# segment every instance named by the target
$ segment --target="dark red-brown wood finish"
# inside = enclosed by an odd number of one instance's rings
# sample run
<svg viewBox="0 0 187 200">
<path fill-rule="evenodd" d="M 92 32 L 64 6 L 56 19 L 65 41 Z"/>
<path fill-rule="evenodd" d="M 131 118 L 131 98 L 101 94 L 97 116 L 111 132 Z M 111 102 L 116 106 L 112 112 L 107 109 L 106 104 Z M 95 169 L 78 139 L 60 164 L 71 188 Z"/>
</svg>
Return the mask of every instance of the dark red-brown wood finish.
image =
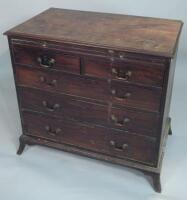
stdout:
<svg viewBox="0 0 187 200">
<path fill-rule="evenodd" d="M 163 153 L 167 135 L 171 133 L 169 111 L 178 41 L 183 22 L 175 20 L 170 20 L 120 15 L 76 11 L 51 8 L 32 19 L 6 32 L 8 36 L 14 75 L 23 132 L 20 138 L 20 146 L 18 150 L 18 154 L 22 153 L 25 145 L 38 144 L 60 149 L 70 152 L 138 169 L 152 177 L 154 190 L 161 193 L 160 176 Z"/>
</svg>

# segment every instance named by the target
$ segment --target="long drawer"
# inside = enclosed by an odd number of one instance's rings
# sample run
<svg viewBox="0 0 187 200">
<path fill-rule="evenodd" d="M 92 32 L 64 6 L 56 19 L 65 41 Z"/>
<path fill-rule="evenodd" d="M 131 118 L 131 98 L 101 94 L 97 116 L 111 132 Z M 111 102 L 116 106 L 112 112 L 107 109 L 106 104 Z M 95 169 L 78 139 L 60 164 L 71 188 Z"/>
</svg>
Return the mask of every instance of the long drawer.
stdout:
<svg viewBox="0 0 187 200">
<path fill-rule="evenodd" d="M 112 102 L 113 104 L 117 104 L 135 108 L 152 111 L 159 112 L 160 108 L 161 94 L 161 89 L 155 89 L 148 87 L 143 87 L 137 86 L 130 84 L 117 81 L 108 81 L 104 79 L 95 78 L 86 76 L 80 76 L 71 74 L 45 70 L 39 70 L 31 68 L 25 67 L 17 66 L 16 71 L 16 80 L 18 85 L 26 86 L 31 87 L 35 87 L 43 90 L 54 91 L 83 97 L 88 98 L 94 99 L 98 101 Z"/>
<path fill-rule="evenodd" d="M 60 117 L 64 119 L 71 119 L 79 121 L 83 121 L 115 128 L 120 129 L 127 131 L 131 131 L 140 134 L 148 136 L 157 137 L 157 131 L 159 119 L 159 115 L 154 113 L 135 111 L 135 110 L 123 108 L 123 109 L 113 106 L 111 107 L 107 104 L 98 104 L 85 101 L 79 98 L 76 98 L 72 96 L 53 93 L 43 91 L 35 89 L 29 88 L 25 88 L 19 87 L 19 97 L 22 110 L 32 110 L 36 112 L 41 112 Z"/>
<path fill-rule="evenodd" d="M 146 163 L 150 165 L 155 165 L 156 147 L 156 141 L 147 138 L 142 136 L 127 134 L 125 132 L 113 129 L 101 127 L 96 126 L 85 123 L 81 123 L 70 121 L 63 120 L 39 114 L 34 114 L 31 112 L 23 112 L 23 123 L 24 133 L 31 136 L 34 136 L 50 140 L 55 142 L 62 143 L 93 151 L 121 158 L 124 158 Z"/>
</svg>

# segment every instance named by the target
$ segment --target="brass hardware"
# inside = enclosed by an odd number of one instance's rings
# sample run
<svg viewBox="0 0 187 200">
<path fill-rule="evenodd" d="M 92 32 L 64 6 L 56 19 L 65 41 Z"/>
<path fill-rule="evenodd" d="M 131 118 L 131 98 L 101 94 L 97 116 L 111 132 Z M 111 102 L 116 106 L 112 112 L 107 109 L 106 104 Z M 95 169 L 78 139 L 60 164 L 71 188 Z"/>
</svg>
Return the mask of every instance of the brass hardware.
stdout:
<svg viewBox="0 0 187 200">
<path fill-rule="evenodd" d="M 114 74 L 117 79 L 121 79 L 126 81 L 131 77 L 132 73 L 133 72 L 129 70 L 125 72 L 122 70 L 114 68 L 112 68 L 112 74 Z"/>
<path fill-rule="evenodd" d="M 113 54 L 114 56 L 114 51 L 112 50 L 108 50 L 108 54 L 109 53 L 111 57 L 110 58 L 111 62 L 114 62 L 115 58 L 114 60 Z"/>
<path fill-rule="evenodd" d="M 126 123 L 130 122 L 130 119 L 128 118 L 124 118 L 123 122 L 124 120 L 124 123 Z"/>
<path fill-rule="evenodd" d="M 127 149 L 128 148 L 128 144 L 125 143 L 121 145 L 118 145 L 115 141 L 111 140 L 110 143 L 110 145 L 114 147 L 115 150 L 119 151 L 123 151 Z"/>
<path fill-rule="evenodd" d="M 48 126 L 45 126 L 45 128 L 46 132 L 50 135 L 55 136 L 61 132 L 61 129 L 59 128 L 57 128 L 53 131 L 50 126 L 46 125 Z"/>
<path fill-rule="evenodd" d="M 58 81 L 54 79 L 51 81 L 47 81 L 44 76 L 40 76 L 40 78 L 39 78 L 41 83 L 45 83 L 49 86 L 56 86 L 57 82 Z"/>
<path fill-rule="evenodd" d="M 42 45 L 42 47 L 45 47 L 43 48 L 47 47 L 47 42 L 43 42 Z"/>
<path fill-rule="evenodd" d="M 45 126 L 45 130 L 48 131 L 50 130 L 50 127 L 49 126 Z"/>
<path fill-rule="evenodd" d="M 41 83 L 45 82 L 45 78 L 42 76 L 40 76 L 40 82 L 43 82 Z"/>
<path fill-rule="evenodd" d="M 128 144 L 123 144 L 122 147 L 123 151 L 124 150 L 128 148 Z"/>
<path fill-rule="evenodd" d="M 49 105 L 47 101 L 42 101 L 42 104 L 47 110 L 52 112 L 59 108 L 61 106 L 59 104 Z"/>
<path fill-rule="evenodd" d="M 112 57 L 110 58 L 111 62 L 114 62 L 115 58 L 114 60 L 114 57 Z"/>
<path fill-rule="evenodd" d="M 40 66 L 45 68 L 49 68 L 54 66 L 53 65 L 55 64 L 55 59 L 53 58 L 49 58 L 45 55 L 43 56 L 41 56 L 37 58 L 37 60 Z"/>
<path fill-rule="evenodd" d="M 108 50 L 109 55 L 110 54 L 114 54 L 114 51 L 112 50 Z"/>
<path fill-rule="evenodd" d="M 115 142 L 114 141 L 110 141 L 110 144 L 113 146 L 115 146 Z"/>
<path fill-rule="evenodd" d="M 54 79 L 47 85 L 54 86 L 55 86 L 57 82 L 58 81 Z"/>
<path fill-rule="evenodd" d="M 119 56 L 120 59 L 123 60 L 125 59 L 125 55 L 127 54 L 123 53 L 120 53 Z"/>
<path fill-rule="evenodd" d="M 112 72 L 113 74 L 117 74 L 117 72 L 116 68 L 112 68 Z"/>
<path fill-rule="evenodd" d="M 114 89 L 112 89 L 111 92 L 114 96 L 116 94 L 116 90 Z"/>
<path fill-rule="evenodd" d="M 113 114 L 112 113 L 111 118 L 114 122 L 115 121 L 117 120 L 116 116 Z"/>
<path fill-rule="evenodd" d="M 111 93 L 115 98 L 119 100 L 123 100 L 128 99 L 131 95 L 131 93 L 129 92 L 126 93 L 122 96 L 118 96 L 116 91 L 117 90 L 113 89 L 112 88 Z"/>
<path fill-rule="evenodd" d="M 116 116 L 113 114 L 112 113 L 111 118 L 112 120 L 116 126 L 123 126 L 129 122 L 130 122 L 130 119 L 126 117 L 122 120 L 118 120 Z"/>
<path fill-rule="evenodd" d="M 129 98 L 131 95 L 131 93 L 127 92 L 126 94 L 125 92 L 124 98 Z"/>
</svg>

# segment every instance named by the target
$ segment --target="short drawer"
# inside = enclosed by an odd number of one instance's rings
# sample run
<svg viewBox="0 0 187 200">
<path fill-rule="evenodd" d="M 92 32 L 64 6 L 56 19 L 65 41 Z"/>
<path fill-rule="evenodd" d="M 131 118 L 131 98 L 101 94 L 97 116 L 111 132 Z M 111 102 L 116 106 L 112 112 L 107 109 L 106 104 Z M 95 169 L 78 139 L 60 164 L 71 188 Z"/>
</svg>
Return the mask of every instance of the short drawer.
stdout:
<svg viewBox="0 0 187 200">
<path fill-rule="evenodd" d="M 107 144 L 109 144 L 109 151 L 110 155 L 121 158 L 127 158 L 133 160 L 151 164 L 154 165 L 154 163 L 156 163 L 157 152 L 156 150 L 157 144 L 156 140 L 152 139 L 149 139 L 142 136 L 132 135 L 128 134 L 124 134 L 124 132 L 119 132 L 111 131 L 107 138 Z"/>
<path fill-rule="evenodd" d="M 155 159 L 156 155 L 156 141 L 140 136 L 127 134 L 122 131 L 118 131 L 118 130 L 100 127 L 85 123 L 81 123 L 59 119 L 60 118 L 55 118 L 44 115 L 38 114 L 34 114 L 31 112 L 23 112 L 23 123 L 24 133 L 28 135 L 42 138 L 50 140 L 58 143 L 62 143 L 71 145 L 88 150 L 97 152 L 124 159 L 134 160 L 145 163 L 149 165 L 154 165 L 156 161 Z"/>
<path fill-rule="evenodd" d="M 164 64 L 154 63 L 143 61 L 130 60 L 124 61 L 118 61 L 112 62 L 108 59 L 90 58 L 86 58 L 84 59 L 85 69 L 85 74 L 92 76 L 94 76 L 106 78 L 111 78 L 115 80 L 118 80 L 126 82 L 133 83 L 141 84 L 151 86 L 162 87 L 165 70 L 165 68 L 166 68 Z"/>
<path fill-rule="evenodd" d="M 125 105 L 126 106 L 150 111 L 154 111 L 158 112 L 160 111 L 161 95 L 162 90 L 158 88 L 153 88 L 142 86 L 138 86 L 126 83 L 124 83 L 117 81 L 112 81 L 111 84 L 111 88 L 112 102 L 115 104 Z"/>
<path fill-rule="evenodd" d="M 19 87 L 19 93 L 18 91 L 21 107 L 21 109 L 24 110 L 26 109 L 29 110 L 46 113 L 50 115 L 61 117 L 63 119 L 71 119 L 81 121 L 90 122 L 94 124 L 107 124 L 108 114 L 108 109 L 107 105 L 98 104 L 86 102 L 77 98 L 71 96 L 42 91 L 37 89 L 25 88 Z"/>
<path fill-rule="evenodd" d="M 52 69 L 65 71 L 73 73 L 80 74 L 80 59 L 78 56 L 72 55 L 67 54 L 57 50 L 48 49 L 40 48 L 36 48 L 28 46 L 16 45 L 17 44 L 13 45 L 14 63 L 17 64 L 24 65 L 32 67 Z"/>
<path fill-rule="evenodd" d="M 157 114 L 152 112 L 143 112 L 136 110 L 124 108 L 114 107 L 112 107 L 110 111 L 110 126 L 115 128 L 143 135 L 148 136 L 154 137 L 158 137 L 159 117 L 161 117 Z"/>
</svg>

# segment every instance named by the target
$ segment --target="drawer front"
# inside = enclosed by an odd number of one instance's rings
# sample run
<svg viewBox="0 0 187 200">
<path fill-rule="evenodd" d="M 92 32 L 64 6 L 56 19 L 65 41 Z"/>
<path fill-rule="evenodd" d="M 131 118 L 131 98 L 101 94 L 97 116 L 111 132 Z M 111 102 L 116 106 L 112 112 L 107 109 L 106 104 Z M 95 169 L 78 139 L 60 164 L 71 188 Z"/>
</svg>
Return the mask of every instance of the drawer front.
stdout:
<svg viewBox="0 0 187 200">
<path fill-rule="evenodd" d="M 124 132 L 119 132 L 119 130 L 116 134 L 116 132 L 112 132 L 108 135 L 107 139 L 107 143 L 108 143 L 110 147 L 109 149 L 110 155 L 121 158 L 128 158 L 134 160 L 143 162 L 153 164 L 155 163 L 157 154 L 156 149 L 156 141 L 143 137 L 134 135 L 124 134 Z"/>
<path fill-rule="evenodd" d="M 17 64 L 26 65 L 31 67 L 46 68 L 52 69 L 65 71 L 73 73 L 80 74 L 80 58 L 77 56 L 69 55 L 57 50 L 53 50 L 41 48 L 36 48 L 27 46 L 15 45 L 13 46 L 14 60 L 15 64 Z"/>
<path fill-rule="evenodd" d="M 141 84 L 142 84 L 150 86 L 162 87 L 165 69 L 165 68 L 164 64 L 161 64 L 151 63 L 133 60 L 131 61 L 118 61 L 112 62 L 109 60 L 100 59 L 92 58 L 88 59 L 86 58 L 84 59 L 85 69 L 85 73 L 88 75 L 106 78 L 110 78 L 126 82 Z"/>
<path fill-rule="evenodd" d="M 16 72 L 17 84 L 19 85 L 23 85 L 31 87 L 35 87 L 44 90 L 48 90 L 48 91 L 65 93 L 78 96 L 85 97 L 93 99 L 102 100 L 108 100 L 110 93 L 108 82 L 103 80 L 85 77 L 86 76 L 77 76 L 72 74 L 55 72 L 53 71 L 48 72 L 45 70 L 41 70 L 31 69 L 24 67 L 17 66 Z"/>
<path fill-rule="evenodd" d="M 35 87 L 44 90 L 60 92 L 83 97 L 88 98 L 94 99 L 98 101 L 113 102 L 111 103 L 118 104 L 124 106 L 133 107 L 138 109 L 142 109 L 154 111 L 159 111 L 160 106 L 161 90 L 159 89 L 153 89 L 151 88 L 134 86 L 129 84 L 123 83 L 116 81 L 109 82 L 105 80 L 84 76 L 79 76 L 71 74 L 65 73 L 61 73 L 52 71 L 48 72 L 45 70 L 39 70 L 22 67 L 18 66 L 16 70 L 16 79 L 18 85 L 24 85 L 30 87 Z"/>
<path fill-rule="evenodd" d="M 55 142 L 69 144 L 78 147 L 106 154 L 112 156 L 118 157 L 124 159 L 137 160 L 135 161 L 146 163 L 150 165 L 155 165 L 156 145 L 155 141 L 140 136 L 125 134 L 124 132 L 102 127 L 94 126 L 89 124 L 66 121 L 59 119 L 43 115 L 33 114 L 30 112 L 23 112 L 23 116 L 24 130 L 25 134 L 42 138 L 48 139 Z"/>
<path fill-rule="evenodd" d="M 112 107 L 109 118 L 110 118 L 110 125 L 115 128 L 136 133 L 147 136 L 156 137 L 158 136 L 159 115 L 154 113 L 148 112 L 141 112 L 136 110 L 136 111 L 131 109 L 123 108 Z"/>
<path fill-rule="evenodd" d="M 37 114 L 33 114 L 29 112 L 23 112 L 24 133 L 28 135 L 34 136 L 50 140 L 59 143 L 63 143 L 98 152 L 105 153 L 106 151 L 105 147 L 106 135 L 104 131 L 99 131 L 93 126 L 86 124 L 75 122 L 70 121 L 66 121 L 56 118 L 54 118 L 47 116 Z"/>
<path fill-rule="evenodd" d="M 61 117 L 62 118 L 74 119 L 75 120 L 90 122 L 100 124 L 107 124 L 108 114 L 108 110 L 106 105 L 101 105 L 93 103 L 89 103 L 76 98 L 76 99 L 72 97 L 67 95 L 63 95 L 52 93 L 46 92 L 39 90 L 27 88 L 21 88 L 20 86 L 19 91 L 19 97 L 22 109 L 27 109 L 35 111 L 42 112 L 52 115 Z"/>
<path fill-rule="evenodd" d="M 129 107 L 131 107 L 148 110 L 151 111 L 160 111 L 161 93 L 161 89 L 152 88 L 132 85 L 126 83 L 122 83 L 118 81 L 112 81 L 111 86 L 112 101 L 114 104 L 118 104 L 125 105 Z"/>
</svg>

